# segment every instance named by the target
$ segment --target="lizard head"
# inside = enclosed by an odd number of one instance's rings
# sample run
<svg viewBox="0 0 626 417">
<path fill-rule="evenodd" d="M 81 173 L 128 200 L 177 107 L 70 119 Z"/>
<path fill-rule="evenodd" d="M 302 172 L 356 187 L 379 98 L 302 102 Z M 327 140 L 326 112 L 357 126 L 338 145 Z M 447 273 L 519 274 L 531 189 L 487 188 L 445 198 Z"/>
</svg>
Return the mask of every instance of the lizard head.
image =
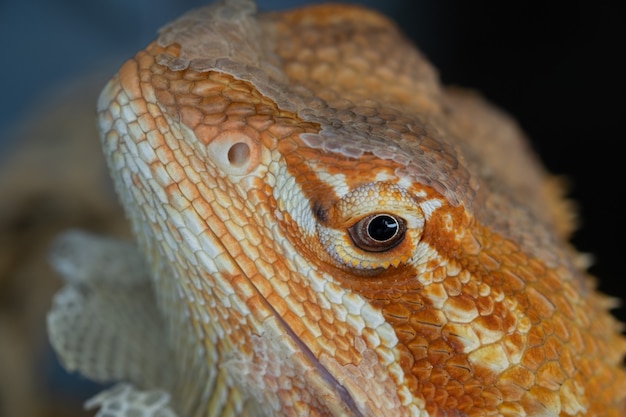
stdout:
<svg viewBox="0 0 626 417">
<path fill-rule="evenodd" d="M 170 324 L 187 316 L 192 330 L 181 340 L 169 340 L 175 354 L 196 345 L 206 364 L 211 402 L 241 398 L 273 415 L 487 415 L 582 415 L 606 403 L 615 408 L 623 396 L 624 373 L 616 366 L 624 350 L 602 298 L 592 293 L 548 217 L 555 203 L 534 202 L 548 180 L 511 129 L 509 121 L 477 99 L 442 92 L 431 67 L 384 18 L 356 7 L 328 6 L 256 18 L 247 2 L 233 2 L 193 12 L 165 29 L 158 40 L 125 64 L 103 92 L 99 104 L 101 137 L 114 179 L 143 251 L 154 266 L 156 298 L 178 297 L 176 302 L 164 303 L 161 313 Z M 494 147 L 522 149 L 506 163 L 481 160 L 481 150 L 488 156 Z M 482 120 L 494 122 L 505 134 L 501 140 L 473 126 Z M 186 361 L 176 368 L 184 377 Z"/>
</svg>

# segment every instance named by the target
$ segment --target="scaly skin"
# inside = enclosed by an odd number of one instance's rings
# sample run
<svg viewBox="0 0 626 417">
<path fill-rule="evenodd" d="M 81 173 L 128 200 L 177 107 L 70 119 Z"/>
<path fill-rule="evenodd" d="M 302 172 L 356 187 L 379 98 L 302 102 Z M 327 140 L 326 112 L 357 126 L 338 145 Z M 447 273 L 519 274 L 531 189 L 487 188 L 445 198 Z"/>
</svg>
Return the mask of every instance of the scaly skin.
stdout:
<svg viewBox="0 0 626 417">
<path fill-rule="evenodd" d="M 246 1 L 196 11 L 166 28 L 159 39 L 126 63 L 104 91 L 99 103 L 101 133 L 111 172 L 141 248 L 151 265 L 154 289 L 172 353 L 172 407 L 181 415 L 519 416 L 625 416 L 626 376 L 621 366 L 626 344 L 608 311 L 610 301 L 596 292 L 575 251 L 567 244 L 572 214 L 555 183 L 537 163 L 513 122 L 471 93 L 441 88 L 431 67 L 385 18 L 361 8 L 344 6 L 317 6 L 279 14 L 251 15 Z M 184 381 L 189 372 L 201 380 Z"/>
</svg>

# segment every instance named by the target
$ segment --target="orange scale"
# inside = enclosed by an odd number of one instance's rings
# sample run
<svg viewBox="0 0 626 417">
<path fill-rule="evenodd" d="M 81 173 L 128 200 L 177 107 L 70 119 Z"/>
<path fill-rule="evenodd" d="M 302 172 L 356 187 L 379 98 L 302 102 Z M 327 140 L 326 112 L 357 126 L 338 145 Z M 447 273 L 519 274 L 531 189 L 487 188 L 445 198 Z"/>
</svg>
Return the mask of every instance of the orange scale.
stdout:
<svg viewBox="0 0 626 417">
<path fill-rule="evenodd" d="M 447 342 L 442 339 L 438 339 L 431 342 L 428 347 L 428 358 L 429 362 L 433 365 L 439 365 L 444 363 L 448 360 L 454 355 L 454 352 Z"/>
<path fill-rule="evenodd" d="M 232 102 L 220 95 L 211 95 L 202 97 L 200 101 L 196 104 L 196 108 L 204 114 L 207 115 L 214 115 L 215 122 L 222 122 L 226 117 L 225 113 L 228 105 Z"/>
<path fill-rule="evenodd" d="M 558 362 L 551 361 L 544 364 L 537 370 L 536 375 L 536 384 L 552 391 L 558 391 L 565 381 L 566 377 L 563 372 Z"/>
<path fill-rule="evenodd" d="M 540 347 L 532 347 L 527 349 L 521 360 L 521 364 L 528 369 L 534 372 L 545 362 L 545 353 L 543 347 L 539 346 Z"/>
</svg>

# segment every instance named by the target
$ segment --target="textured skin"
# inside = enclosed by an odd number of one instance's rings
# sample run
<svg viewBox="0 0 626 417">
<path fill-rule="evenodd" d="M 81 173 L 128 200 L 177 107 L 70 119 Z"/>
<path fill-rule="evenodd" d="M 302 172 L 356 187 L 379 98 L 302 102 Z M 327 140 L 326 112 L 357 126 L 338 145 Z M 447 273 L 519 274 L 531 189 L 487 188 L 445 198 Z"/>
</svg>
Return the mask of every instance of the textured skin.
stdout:
<svg viewBox="0 0 626 417">
<path fill-rule="evenodd" d="M 626 344 L 614 319 L 607 313 L 612 301 L 595 292 L 582 258 L 567 243 L 574 217 L 555 180 L 542 170 L 513 122 L 472 93 L 441 88 L 433 69 L 386 18 L 357 7 L 326 5 L 277 14 L 254 15 L 254 4 L 242 0 L 225 2 L 194 11 L 163 29 L 160 37 L 124 65 L 103 92 L 98 107 L 103 146 L 121 198 L 150 271 L 154 302 L 136 299 L 156 311 L 162 327 L 132 343 L 157 351 L 154 369 L 134 364 L 124 345 L 144 321 L 130 313 L 128 334 L 113 341 L 120 354 L 99 356 L 98 346 L 91 352 L 99 366 L 114 356 L 134 370 L 100 371 L 81 359 L 81 338 L 64 350 L 63 322 L 59 313 L 77 305 L 87 310 L 103 295 L 100 286 L 81 280 L 84 296 L 60 295 L 50 317 L 52 341 L 66 364 L 99 380 L 128 379 L 139 389 L 162 389 L 172 397 L 159 400 L 182 416 L 278 415 L 431 416 L 626 416 L 626 374 L 621 366 Z M 361 228 L 373 214 L 384 214 L 402 223 L 392 245 L 368 241 Z M 100 311 L 97 321 L 121 315 L 115 304 L 127 296 L 120 290 L 107 304 L 114 312 Z M 108 397 L 130 397 L 127 385 Z M 157 334 L 163 345 L 141 342 Z"/>
</svg>

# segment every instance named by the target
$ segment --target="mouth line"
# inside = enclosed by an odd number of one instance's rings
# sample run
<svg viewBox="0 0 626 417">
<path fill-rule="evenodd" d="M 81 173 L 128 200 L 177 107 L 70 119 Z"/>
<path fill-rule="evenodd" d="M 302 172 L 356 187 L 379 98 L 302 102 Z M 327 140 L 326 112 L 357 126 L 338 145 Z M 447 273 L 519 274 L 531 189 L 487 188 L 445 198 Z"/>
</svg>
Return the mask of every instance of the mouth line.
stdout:
<svg viewBox="0 0 626 417">
<path fill-rule="evenodd" d="M 265 300 L 266 304 L 274 316 L 283 328 L 285 332 L 290 338 L 300 349 L 305 356 L 315 367 L 321 377 L 329 386 L 334 387 L 345 405 L 353 413 L 355 417 L 364 417 L 357 407 L 354 400 L 346 388 L 338 382 L 336 378 L 323 366 L 313 353 L 295 333 L 292 328 L 288 325 L 280 315 L 267 300 Z"/>
</svg>

